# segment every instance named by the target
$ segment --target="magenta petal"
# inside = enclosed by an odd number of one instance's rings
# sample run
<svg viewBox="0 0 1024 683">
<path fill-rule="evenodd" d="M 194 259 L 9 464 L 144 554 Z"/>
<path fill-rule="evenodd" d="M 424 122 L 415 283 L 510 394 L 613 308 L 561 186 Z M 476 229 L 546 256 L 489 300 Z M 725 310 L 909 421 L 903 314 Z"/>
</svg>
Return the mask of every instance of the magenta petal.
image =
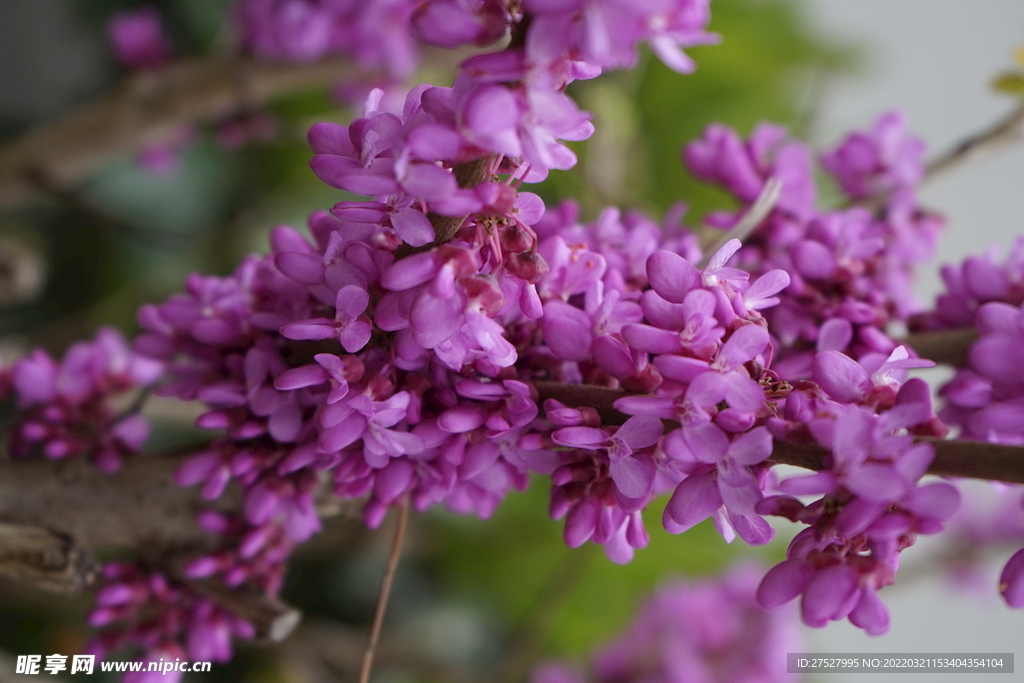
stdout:
<svg viewBox="0 0 1024 683">
<path fill-rule="evenodd" d="M 628 324 L 623 327 L 622 332 L 624 338 L 631 347 L 644 352 L 658 354 L 668 354 L 676 352 L 681 349 L 678 333 L 642 324 Z"/>
<path fill-rule="evenodd" d="M 714 474 L 709 472 L 689 476 L 677 486 L 665 509 L 665 514 L 677 525 L 678 531 L 671 530 L 675 533 L 680 533 L 689 529 L 695 525 L 711 516 L 723 503 Z"/>
<path fill-rule="evenodd" d="M 628 396 L 616 400 L 613 405 L 620 412 L 630 415 L 649 415 L 666 419 L 674 419 L 678 417 L 676 413 L 675 402 L 672 398 L 666 397 L 640 396 Z"/>
<path fill-rule="evenodd" d="M 595 531 L 600 513 L 601 504 L 593 498 L 586 498 L 575 505 L 568 514 L 563 532 L 565 544 L 571 548 L 579 547 L 589 539 Z"/>
<path fill-rule="evenodd" d="M 738 465 L 729 458 L 725 458 L 718 464 L 718 482 L 722 500 L 728 511 L 736 515 L 753 515 L 757 504 L 764 497 L 756 478 L 746 467 Z"/>
<path fill-rule="evenodd" d="M 326 319 L 311 319 L 303 321 L 287 324 L 281 328 L 281 334 L 289 339 L 296 340 L 322 340 L 336 337 L 336 330 L 332 325 L 334 322 Z"/>
<path fill-rule="evenodd" d="M 457 190 L 457 184 L 451 171 L 432 164 L 415 164 L 410 166 L 402 182 L 403 189 L 416 197 L 430 201 L 443 199 Z"/>
<path fill-rule="evenodd" d="M 423 348 L 432 349 L 449 340 L 459 331 L 465 320 L 464 312 L 465 301 L 459 292 L 448 298 L 437 298 L 428 291 L 422 291 L 416 299 L 411 307 L 410 323 L 415 333 L 415 339 Z"/>
<path fill-rule="evenodd" d="M 487 417 L 487 411 L 480 407 L 469 405 L 465 405 L 452 408 L 442 413 L 437 422 L 438 426 L 447 433 L 463 433 L 471 431 L 483 425 Z"/>
<path fill-rule="evenodd" d="M 593 341 L 592 324 L 590 318 L 584 311 L 560 302 L 550 302 L 544 305 L 544 315 L 541 322 L 545 342 L 554 354 L 562 360 L 581 361 L 589 359 L 591 346 Z"/>
<path fill-rule="evenodd" d="M 980 339 L 971 346 L 969 356 L 972 367 L 982 374 L 995 380 L 1001 380 L 1005 375 L 1007 366 L 1018 368 L 1024 366 L 1024 349 L 1021 345 L 1018 336 L 1005 334 L 993 334 Z"/>
<path fill-rule="evenodd" d="M 552 441 L 560 445 L 582 448 L 593 450 L 603 446 L 608 441 L 608 435 L 604 430 L 588 427 L 568 427 L 553 432 L 551 436 Z"/>
<path fill-rule="evenodd" d="M 204 451 L 188 457 L 177 470 L 174 477 L 177 484 L 183 487 L 195 485 L 206 480 L 222 463 L 222 457 L 219 451 Z"/>
<path fill-rule="evenodd" d="M 1018 329 L 1021 313 L 1019 308 L 1002 302 L 990 302 L 979 307 L 976 313 L 975 326 L 979 334 L 984 335 L 995 333 L 1004 333 L 1013 334 Z"/>
<path fill-rule="evenodd" d="M 301 430 L 303 423 L 301 411 L 297 403 L 293 402 L 288 402 L 277 408 L 270 416 L 268 420 L 268 433 L 277 441 L 283 443 L 289 443 L 295 440 Z"/>
<path fill-rule="evenodd" d="M 881 635 L 889 631 L 889 613 L 875 591 L 869 587 L 864 587 L 857 605 L 849 616 L 851 623 L 863 629 L 870 635 Z"/>
<path fill-rule="evenodd" d="M 728 450 L 729 458 L 742 465 L 753 465 L 761 463 L 771 455 L 773 446 L 773 440 L 766 427 L 759 427 L 742 435 L 731 443 Z"/>
<path fill-rule="evenodd" d="M 1008 605 L 1013 608 L 1019 608 L 1024 607 L 1024 549 L 1020 549 L 1012 556 L 1004 567 L 1000 576 L 999 591 Z"/>
<path fill-rule="evenodd" d="M 310 129 L 307 136 L 310 147 L 317 154 L 328 154 L 346 156 L 356 156 L 356 151 L 351 141 L 348 126 L 325 122 L 320 122 L 313 125 Z"/>
<path fill-rule="evenodd" d="M 459 476 L 464 480 L 471 479 L 483 473 L 496 462 L 501 454 L 500 448 L 490 441 L 471 445 L 466 449 L 463 461 L 459 466 Z"/>
<path fill-rule="evenodd" d="M 860 399 L 871 385 L 867 372 L 854 360 L 837 351 L 827 351 L 815 355 L 813 362 L 813 378 L 833 399 L 845 403 L 851 403 Z"/>
<path fill-rule="evenodd" d="M 893 502 L 899 499 L 906 491 L 906 484 L 893 467 L 888 465 L 866 464 L 857 469 L 844 483 L 848 489 L 860 497 L 873 502 Z"/>
<path fill-rule="evenodd" d="M 813 575 L 813 569 L 801 560 L 786 560 L 770 569 L 761 581 L 756 592 L 757 603 L 766 609 L 774 609 L 792 600 L 802 593 Z"/>
<path fill-rule="evenodd" d="M 407 459 L 400 458 L 391 460 L 386 467 L 376 472 L 374 483 L 374 492 L 379 499 L 386 502 L 394 500 L 406 490 L 412 482 L 415 474 L 415 469 L 412 463 Z"/>
<path fill-rule="evenodd" d="M 766 273 L 753 282 L 744 294 L 744 302 L 748 310 L 759 310 L 776 305 L 780 301 L 774 295 L 789 285 L 791 280 L 789 274 L 783 270 L 777 269 Z"/>
<path fill-rule="evenodd" d="M 851 323 L 844 318 L 833 318 L 826 321 L 822 324 L 818 334 L 817 347 L 817 352 L 834 351 L 842 352 L 845 351 L 853 336 L 853 329 Z"/>
<path fill-rule="evenodd" d="M 611 463 L 609 469 L 610 475 L 616 486 L 622 494 L 629 498 L 636 499 L 645 497 L 651 492 L 656 472 L 654 464 L 646 458 L 640 459 L 628 456 Z"/>
<path fill-rule="evenodd" d="M 279 390 L 284 391 L 299 389 L 320 384 L 327 380 L 328 376 L 326 371 L 319 365 L 315 364 L 311 364 L 295 368 L 287 371 L 278 376 L 274 383 L 274 387 Z"/>
<path fill-rule="evenodd" d="M 715 363 L 719 367 L 726 370 L 732 370 L 754 358 L 762 352 L 769 342 L 769 336 L 768 331 L 758 325 L 748 324 L 737 328 L 723 346 Z"/>
<path fill-rule="evenodd" d="M 412 255 L 397 261 L 385 271 L 381 277 L 381 285 L 386 289 L 393 291 L 403 291 L 427 282 L 436 276 L 440 267 L 440 263 L 436 251 L 429 251 Z"/>
<path fill-rule="evenodd" d="M 714 406 L 725 399 L 729 386 L 725 376 L 718 372 L 712 371 L 706 371 L 698 375 L 691 381 L 686 393 L 686 398 L 698 405 L 709 408 Z M 669 360 L 672 356 L 660 356 L 656 361 L 656 366 L 661 368 L 657 361 L 662 359 Z M 664 375 L 673 378 L 669 374 Z"/>
<path fill-rule="evenodd" d="M 363 319 L 355 320 L 339 332 L 338 337 L 341 344 L 347 352 L 354 353 L 365 347 L 372 335 L 372 326 L 363 316 Z"/>
<path fill-rule="evenodd" d="M 886 503 L 871 502 L 860 498 L 855 498 L 846 503 L 836 517 L 835 528 L 838 533 L 846 537 L 852 537 L 862 532 L 866 529 L 883 514 L 888 507 Z"/>
<path fill-rule="evenodd" d="M 707 361 L 689 357 L 670 355 L 660 355 L 655 358 L 654 364 L 664 377 L 683 384 L 690 384 L 703 374 L 708 373 L 709 367 Z M 720 373 L 712 373 L 717 375 Z"/>
<path fill-rule="evenodd" d="M 324 267 L 322 257 L 308 253 L 285 252 L 277 255 L 274 259 L 274 263 L 283 274 L 295 281 L 304 284 L 317 284 L 323 281 L 324 273 Z"/>
<path fill-rule="evenodd" d="M 838 485 L 834 474 L 830 472 L 820 472 L 810 475 L 793 477 L 779 482 L 778 489 L 783 493 L 794 496 L 823 494 L 833 492 Z"/>
<path fill-rule="evenodd" d="M 738 536 L 751 546 L 765 545 L 774 538 L 774 530 L 768 522 L 758 515 L 737 515 L 730 512 L 726 515 Z"/>
<path fill-rule="evenodd" d="M 365 311 L 369 302 L 369 293 L 364 289 L 354 285 L 347 285 L 339 289 L 335 299 L 335 308 L 337 313 L 350 318 L 358 316 Z"/>
<path fill-rule="evenodd" d="M 627 379 L 636 373 L 636 368 L 632 357 L 626 347 L 616 339 L 607 335 L 600 335 L 594 339 L 591 349 L 594 361 L 601 369 L 611 376 L 621 380 Z"/>
<path fill-rule="evenodd" d="M 435 239 L 434 229 L 428 218 L 421 212 L 415 209 L 410 208 L 394 214 L 391 218 L 392 226 L 401 238 L 410 245 L 416 247 L 428 244 Z"/>
<path fill-rule="evenodd" d="M 322 431 L 319 438 L 319 444 L 326 452 L 335 452 L 353 443 L 358 439 L 362 437 L 366 430 L 367 421 L 361 414 L 353 413 L 334 426 Z"/>
<path fill-rule="evenodd" d="M 961 497 L 959 491 L 951 484 L 943 482 L 937 482 L 915 488 L 900 505 L 920 517 L 943 521 L 952 517 L 960 507 Z"/>
<path fill-rule="evenodd" d="M 660 419 L 650 416 L 632 416 L 618 430 L 614 436 L 626 443 L 631 449 L 636 450 L 654 445 L 663 434 L 664 426 Z"/>
<path fill-rule="evenodd" d="M 660 250 L 651 255 L 647 260 L 646 269 L 647 275 L 652 287 L 661 297 L 670 302 L 677 303 L 682 303 L 686 294 L 700 282 L 701 277 L 699 271 L 681 256 L 670 251 Z"/>
<path fill-rule="evenodd" d="M 716 425 L 712 423 L 701 424 L 682 427 L 683 438 L 690 451 L 702 462 L 711 464 L 718 463 L 726 457 L 729 446 L 729 440 L 725 433 Z"/>
<path fill-rule="evenodd" d="M 805 623 L 813 627 L 821 627 L 830 620 L 858 588 L 858 577 L 856 571 L 845 565 L 835 565 L 818 571 L 808 583 L 801 602 L 802 617 Z"/>
</svg>

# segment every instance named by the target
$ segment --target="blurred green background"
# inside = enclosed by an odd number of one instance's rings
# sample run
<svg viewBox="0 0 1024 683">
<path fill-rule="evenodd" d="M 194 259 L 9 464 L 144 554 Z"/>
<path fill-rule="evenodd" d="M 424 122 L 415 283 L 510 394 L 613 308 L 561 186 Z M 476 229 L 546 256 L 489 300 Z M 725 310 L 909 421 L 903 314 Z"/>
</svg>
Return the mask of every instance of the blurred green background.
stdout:
<svg viewBox="0 0 1024 683">
<path fill-rule="evenodd" d="M 97 171 L 77 188 L 2 209 L 0 234 L 34 255 L 42 286 L 0 309 L 1 344 L 9 355 L 37 344 L 56 352 L 108 323 L 132 334 L 136 307 L 174 294 L 188 272 L 227 274 L 244 254 L 264 251 L 267 231 L 280 222 L 302 227 L 309 211 L 329 207 L 343 195 L 317 180 L 309 169 L 304 130 L 318 120 L 345 121 L 351 115 L 320 90 L 291 96 L 268 107 L 279 123 L 274 138 L 231 152 L 219 148 L 208 129 L 182 154 L 179 171 L 169 176 L 152 176 L 127 157 Z M 739 556 L 781 557 L 784 546 L 780 541 L 761 551 L 725 543 L 708 523 L 678 538 L 665 534 L 656 515 L 647 520 L 652 542 L 628 567 L 612 565 L 595 546 L 569 551 L 561 541 L 561 524 L 547 518 L 547 489 L 540 481 L 525 494 L 510 496 L 491 521 L 463 518 L 438 510 L 413 518 L 388 617 L 375 681 L 518 681 L 534 660 L 582 656 L 620 630 L 630 620 L 639 598 L 668 577 L 712 574 Z M 713 0 L 711 29 L 724 36 L 721 45 L 690 49 L 699 66 L 695 75 L 679 76 L 645 53 L 639 68 L 572 85 L 572 94 L 595 115 L 596 136 L 576 145 L 581 163 L 570 172 L 556 173 L 537 190 L 549 204 L 570 196 L 579 200 L 588 221 L 606 204 L 643 208 L 658 218 L 680 199 L 690 204 L 686 223 L 696 225 L 704 211 L 728 206 L 725 195 L 694 182 L 681 167 L 678 150 L 710 121 L 721 121 L 745 133 L 761 119 L 789 125 L 797 134 L 812 123 L 818 86 L 831 73 L 856 67 L 855 52 L 848 46 L 824 45 L 808 32 L 798 2 L 790 0 Z M 353 680 L 390 542 L 389 524 L 372 534 L 350 521 L 336 520 L 295 558 L 283 597 L 305 611 L 306 621 L 291 640 L 273 649 L 242 645 L 234 662 L 207 675 L 189 674 L 185 680 L 318 681 Z M 113 11 L 142 5 L 125 0 L 5 0 L 0 6 L 0 37 L 12 37 L 0 50 L 0 75 L 9 94 L 0 98 L 0 132 L 7 140 L 114 87 L 122 75 L 104 47 L 104 22 Z M 90 598 L 55 599 L 0 583 L 0 650 L 8 654 L 81 652 L 88 633 L 83 620 Z M 179 55 L 231 50 L 223 0 L 164 0 L 153 3 L 163 12 Z M 435 66 L 428 71 L 431 82 L 446 86 L 451 73 Z M 174 430 L 175 416 L 165 416 L 164 430 Z"/>
</svg>

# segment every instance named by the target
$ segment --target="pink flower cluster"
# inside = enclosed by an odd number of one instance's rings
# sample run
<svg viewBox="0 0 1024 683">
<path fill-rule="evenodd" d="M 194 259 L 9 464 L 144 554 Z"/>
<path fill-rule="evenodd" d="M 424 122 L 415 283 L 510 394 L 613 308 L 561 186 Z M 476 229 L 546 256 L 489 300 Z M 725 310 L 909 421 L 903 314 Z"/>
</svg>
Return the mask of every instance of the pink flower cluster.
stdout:
<svg viewBox="0 0 1024 683">
<path fill-rule="evenodd" d="M 1008 255 L 1000 262 L 998 251 L 994 246 L 984 254 L 969 256 L 960 264 L 946 264 L 939 270 L 946 289 L 936 300 L 935 309 L 915 317 L 912 323 L 916 329 L 935 330 L 974 326 L 979 307 L 990 302 L 1000 302 L 1019 307 L 1024 301 L 1024 238 L 1017 238 L 1011 245 Z"/>
<path fill-rule="evenodd" d="M 793 680 L 793 675 L 786 672 L 786 659 L 782 653 L 800 651 L 802 644 L 794 623 L 784 611 L 766 612 L 754 601 L 754 594 L 761 571 L 753 566 L 739 566 L 714 579 L 669 583 L 657 589 L 641 606 L 634 620 L 621 635 L 591 655 L 587 674 L 565 663 L 548 663 L 535 668 L 530 683 L 673 683 L 677 681 L 691 681 L 703 683 L 731 683 L 737 681 L 776 683 Z"/>
<path fill-rule="evenodd" d="M 52 459 L 86 456 L 103 471 L 116 471 L 123 457 L 138 453 L 149 433 L 148 422 L 136 411 L 128 411 L 127 399 L 134 392 L 143 391 L 160 377 L 163 366 L 132 351 L 117 331 L 107 328 L 100 331 L 93 342 L 79 342 L 70 347 L 59 363 L 43 350 L 38 349 L 3 370 L 0 382 L 5 396 L 13 391 L 15 412 L 8 429 L 8 449 L 13 458 L 22 459 L 40 456 Z"/>
<path fill-rule="evenodd" d="M 418 51 L 409 31 L 410 18 L 418 3 L 411 0 L 239 0 L 232 9 L 242 46 L 258 58 L 291 61 L 313 61 L 331 55 L 351 55 L 364 68 L 384 68 L 395 78 L 405 78 L 412 74 L 418 63 Z"/>
<path fill-rule="evenodd" d="M 758 513 L 782 516 L 809 526 L 791 541 L 786 560 L 767 573 L 758 590 L 758 602 L 769 609 L 801 596 L 801 618 L 814 628 L 845 618 L 874 636 L 888 631 L 890 618 L 876 591 L 894 582 L 900 552 L 914 544 L 917 535 L 938 533 L 959 507 L 959 492 L 947 482 L 919 483 L 935 456 L 931 444 L 914 442 L 911 434 L 936 435 L 945 431 L 932 414 L 929 388 L 922 380 L 912 379 L 899 387 L 892 375 L 902 369 L 931 364 L 910 359 L 900 346 L 887 360 L 872 370 L 835 351 L 816 355 L 814 362 L 815 385 L 803 381 L 786 399 L 780 415 L 769 422 L 769 428 L 778 437 L 793 441 L 804 440 L 826 447 L 825 469 L 815 474 L 788 478 L 776 485 L 779 493 L 758 503 Z M 808 505 L 795 496 L 822 496 Z"/>
<path fill-rule="evenodd" d="M 1014 242 L 1008 257 L 1000 264 L 994 248 L 983 256 L 970 256 L 961 265 L 945 265 L 941 271 L 948 290 L 938 297 L 935 310 L 921 317 L 916 323 L 927 329 L 973 328 L 979 337 L 969 347 L 966 367 L 958 368 L 955 376 L 939 390 L 944 403 L 939 413 L 941 418 L 958 429 L 962 438 L 1013 445 L 1024 445 L 1024 355 L 1022 351 L 1024 332 L 1024 240 L 1019 239 Z M 1007 603 L 1014 608 L 1024 607 L 1024 548 L 1012 556 L 1005 566 L 1000 580 L 999 589 Z"/>
<path fill-rule="evenodd" d="M 109 408 L 108 395 L 163 377 L 158 393 L 205 405 L 197 424 L 213 434 L 177 471 L 177 481 L 217 500 L 232 483 L 243 492 L 239 513 L 203 512 L 199 524 L 220 538 L 218 547 L 186 563 L 183 578 L 168 580 L 141 565 L 111 565 L 93 617 L 104 650 L 131 644 L 153 653 L 188 651 L 193 659 L 226 659 L 231 635 L 250 637 L 252 627 L 195 592 L 190 579 L 273 596 L 280 590 L 290 551 L 320 529 L 316 500 L 325 495 L 362 500 L 365 523 L 377 527 L 391 507 L 409 502 L 418 511 L 437 505 L 486 519 L 510 491 L 525 489 L 532 474 L 551 476 L 551 517 L 564 520 L 564 539 L 572 548 L 592 540 L 615 562 L 627 562 L 649 542 L 641 512 L 665 493 L 662 525 L 678 534 L 710 518 L 725 539 L 764 545 L 773 537 L 769 514 L 807 525 L 756 592 L 761 605 L 772 608 L 800 597 L 802 618 L 814 627 L 845 618 L 874 635 L 889 628 L 878 590 L 893 582 L 900 553 L 920 534 L 937 533 L 957 508 L 959 496 L 952 484 L 921 482 L 935 453 L 913 437 L 945 434 L 922 380 L 904 381 L 906 369 L 930 366 L 888 337 L 886 325 L 917 310 L 908 289 L 913 266 L 930 254 L 941 221 L 916 205 L 923 149 L 892 113 L 824 155 L 822 163 L 851 202 L 878 202 L 878 208 L 817 209 L 810 152 L 775 126 L 760 125 L 747 141 L 723 126 L 712 126 L 683 153 L 695 175 L 728 188 L 743 207 L 707 217 L 715 227 L 733 228 L 773 177 L 783 183 L 778 202 L 752 236 L 705 255 L 675 210 L 660 226 L 639 213 L 609 209 L 585 224 L 571 202 L 550 209 L 520 186 L 576 163 L 566 141 L 586 139 L 594 127 L 564 90 L 571 81 L 635 63 L 637 44 L 646 41 L 674 69 L 692 68 L 680 48 L 708 42 L 706 0 L 624 3 L 617 0 L 437 0 L 425 3 L 336 0 L 245 0 L 236 7 L 250 49 L 266 57 L 301 60 L 341 51 L 404 75 L 411 68 L 410 33 L 436 45 L 489 44 L 509 34 L 507 49 L 466 59 L 452 87 L 416 86 L 399 112 L 388 111 L 381 90 L 372 91 L 361 116 L 347 126 L 322 123 L 311 128 L 312 171 L 328 185 L 356 195 L 310 217 L 307 235 L 282 225 L 271 232 L 271 254 L 246 258 L 229 277 L 190 276 L 182 293 L 141 309 L 133 352 L 107 333 L 70 351 L 60 366 L 38 352 L 8 372 L 21 411 L 14 451 L 60 457 L 89 451 L 104 466 L 138 447 L 141 433 Z M 597 659 L 609 680 L 647 680 L 632 643 L 641 641 L 659 671 L 700 671 L 712 641 L 688 633 L 687 650 L 662 651 L 663 614 L 688 609 L 694 594 L 658 598 L 633 635 Z M 1019 363 L 1020 311 L 1003 303 L 980 307 L 981 349 Z M 1013 297 L 1013 278 L 993 265 L 964 271 L 967 311 L 983 301 Z M 780 442 L 803 444 L 824 456 L 816 474 L 779 480 L 771 458 Z M 1015 409 L 1019 382 L 980 360 L 965 401 L 987 391 Z M 728 642 L 775 622 L 744 603 Z M 1024 600 L 1024 554 L 1008 564 L 1004 593 L 1013 604 Z M 750 581 L 746 574 L 711 591 L 722 604 L 737 604 Z M 737 676 L 765 665 L 756 654 L 727 668 Z"/>
<path fill-rule="evenodd" d="M 889 354 L 897 345 L 886 333 L 888 322 L 906 319 L 920 308 L 910 290 L 914 265 L 929 260 L 943 219 L 918 207 L 913 190 L 923 174 L 923 144 L 906 133 L 902 116 L 897 113 L 882 114 L 870 133 L 856 132 L 821 157 L 823 169 L 836 179 L 851 204 L 870 198 L 880 203 L 875 212 L 859 206 L 828 210 L 816 209 L 810 151 L 801 143 L 788 140 L 783 128 L 761 123 L 746 142 L 730 129 L 717 125 L 708 126 L 703 138 L 686 146 L 684 160 L 698 178 L 721 185 L 744 205 L 738 212 L 711 214 L 708 223 L 727 229 L 737 222 L 771 177 L 782 182 L 781 194 L 775 207 L 747 241 L 737 258 L 740 265 L 755 274 L 779 267 L 791 275 L 792 283 L 781 296 L 781 304 L 766 314 L 780 354 L 774 368 L 786 379 L 809 378 L 813 353 L 839 349 L 857 358 L 870 353 Z"/>
<path fill-rule="evenodd" d="M 88 617 L 89 624 L 98 630 L 87 647 L 88 652 L 101 658 L 129 646 L 143 648 L 142 662 L 177 658 L 225 663 L 232 657 L 232 638 L 252 639 L 255 634 L 253 626 L 247 621 L 226 611 L 207 598 L 158 572 L 148 571 L 133 563 L 111 562 L 102 567 L 101 586 L 95 598 L 96 605 Z M 173 674 L 171 679 L 149 672 L 125 675 L 125 683 L 149 683 L 153 681 L 180 679 L 181 673 Z"/>
</svg>

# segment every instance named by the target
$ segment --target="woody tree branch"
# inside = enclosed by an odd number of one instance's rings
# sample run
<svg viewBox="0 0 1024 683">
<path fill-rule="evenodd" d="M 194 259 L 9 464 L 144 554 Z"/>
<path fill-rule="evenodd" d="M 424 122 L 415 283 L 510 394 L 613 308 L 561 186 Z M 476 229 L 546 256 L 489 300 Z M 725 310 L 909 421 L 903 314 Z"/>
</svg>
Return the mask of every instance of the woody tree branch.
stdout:
<svg viewBox="0 0 1024 683">
<path fill-rule="evenodd" d="M 225 58 L 217 56 L 179 61 L 157 70 L 142 72 L 129 76 L 112 92 L 54 121 L 41 125 L 0 148 L 0 206 L 16 203 L 38 192 L 41 185 L 59 189 L 73 186 L 103 164 L 148 144 L 166 141 L 184 124 L 214 121 L 263 104 L 287 94 L 324 86 L 356 71 L 350 61 L 334 58 L 308 63 L 266 62 L 244 57 Z"/>
<path fill-rule="evenodd" d="M 1024 484 L 1024 447 L 970 441 L 921 438 L 934 446 L 936 457 L 927 472 L 933 475 L 979 479 Z M 629 416 L 619 412 L 613 406 L 614 401 L 632 394 L 622 390 L 584 385 L 570 385 L 547 381 L 533 381 L 541 400 L 551 398 L 572 407 L 594 407 L 606 425 L 622 424 Z M 825 469 L 823 459 L 829 454 L 826 448 L 813 444 L 798 444 L 776 441 L 770 461 L 813 470 Z"/>
</svg>

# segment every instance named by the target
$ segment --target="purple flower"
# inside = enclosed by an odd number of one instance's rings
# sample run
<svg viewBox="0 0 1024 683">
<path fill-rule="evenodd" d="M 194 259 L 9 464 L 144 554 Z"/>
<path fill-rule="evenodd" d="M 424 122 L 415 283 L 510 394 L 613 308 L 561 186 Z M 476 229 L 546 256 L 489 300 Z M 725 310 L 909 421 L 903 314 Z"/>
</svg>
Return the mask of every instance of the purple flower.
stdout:
<svg viewBox="0 0 1024 683">
<path fill-rule="evenodd" d="M 109 20 L 107 26 L 108 36 L 116 57 L 124 66 L 135 69 L 154 68 L 162 66 L 171 59 L 172 49 L 159 14 L 153 7 L 143 7 L 137 10 L 115 13 Z"/>
<path fill-rule="evenodd" d="M 772 437 L 764 427 L 759 427 L 742 435 L 731 442 L 725 432 L 715 425 L 711 423 L 684 427 L 666 438 L 664 449 L 670 458 L 689 464 L 701 463 L 714 465 L 717 471 L 718 502 L 707 515 L 695 520 L 687 510 L 706 509 L 716 500 L 714 494 L 700 486 L 689 485 L 679 494 L 679 488 L 666 509 L 668 515 L 678 524 L 687 528 L 708 517 L 723 504 L 732 513 L 738 515 L 753 515 L 756 506 L 763 496 L 756 476 L 749 470 L 749 466 L 760 464 L 770 456 L 772 449 Z"/>
<path fill-rule="evenodd" d="M 879 193 L 893 190 L 899 187 L 916 185 L 923 176 L 925 145 L 921 140 L 908 136 L 905 130 L 905 116 L 899 111 L 890 111 L 878 117 L 870 133 L 856 132 L 846 138 L 833 150 L 822 155 L 821 162 L 823 167 L 837 179 L 845 193 L 855 199 L 863 199 Z"/>
<path fill-rule="evenodd" d="M 289 339 L 302 340 L 314 340 L 337 339 L 348 353 L 354 353 L 363 348 L 370 339 L 372 328 L 369 318 L 364 313 L 369 301 L 368 292 L 356 286 L 348 285 L 338 291 L 335 301 L 335 319 L 315 318 L 290 323 L 282 328 L 281 333 Z"/>
<path fill-rule="evenodd" d="M 660 587 L 639 607 L 636 617 L 623 633 L 593 654 L 589 672 L 594 683 L 657 681 L 756 681 L 774 683 L 788 680 L 792 675 L 786 673 L 784 653 L 801 649 L 800 640 L 791 614 L 783 612 L 766 612 L 756 604 L 753 597 L 759 573 L 755 567 L 738 566 L 713 579 L 686 582 L 676 581 Z M 534 670 L 531 683 L 578 683 L 584 679 L 577 673 L 563 664 L 548 664 Z"/>
<path fill-rule="evenodd" d="M 584 426 L 563 428 L 553 433 L 551 437 L 556 444 L 588 450 L 603 449 L 608 453 L 610 476 L 621 493 L 629 499 L 642 499 L 650 494 L 654 483 L 655 467 L 651 459 L 632 456 L 635 451 L 650 447 L 657 443 L 664 429 L 659 419 L 647 416 L 635 416 L 630 418 L 610 436 L 603 430 Z"/>
</svg>

